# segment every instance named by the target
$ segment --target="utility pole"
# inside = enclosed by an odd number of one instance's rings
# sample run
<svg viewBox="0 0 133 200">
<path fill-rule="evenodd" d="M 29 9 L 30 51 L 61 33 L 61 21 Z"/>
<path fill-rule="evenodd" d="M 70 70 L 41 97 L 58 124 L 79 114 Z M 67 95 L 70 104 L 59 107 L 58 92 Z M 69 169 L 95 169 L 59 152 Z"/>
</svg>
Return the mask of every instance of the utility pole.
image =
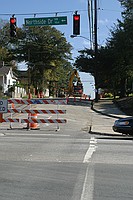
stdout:
<svg viewBox="0 0 133 200">
<path fill-rule="evenodd" d="M 96 89 L 95 94 L 95 101 L 98 102 L 98 77 L 97 66 L 98 68 L 97 63 L 97 56 L 98 50 L 97 35 L 97 0 L 94 0 L 94 44 L 95 58 L 95 91 Z"/>
<path fill-rule="evenodd" d="M 30 86 L 30 49 L 28 49 L 28 99 L 31 99 Z"/>
<path fill-rule="evenodd" d="M 95 44 L 95 54 L 97 55 L 98 46 L 97 41 L 97 0 L 95 0 L 94 5 L 94 10 L 95 12 L 94 17 L 95 15 L 94 22 L 94 28 L 95 40 L 94 38 L 95 42 L 94 40 Z"/>
<path fill-rule="evenodd" d="M 95 100 L 97 103 L 98 99 L 98 74 L 97 67 L 98 69 L 97 63 L 98 65 L 97 58 L 98 50 L 97 35 L 97 0 L 88 0 L 88 12 L 89 24 L 90 38 L 92 41 L 91 46 L 94 51 L 95 61 L 94 71 L 95 85 Z"/>
</svg>

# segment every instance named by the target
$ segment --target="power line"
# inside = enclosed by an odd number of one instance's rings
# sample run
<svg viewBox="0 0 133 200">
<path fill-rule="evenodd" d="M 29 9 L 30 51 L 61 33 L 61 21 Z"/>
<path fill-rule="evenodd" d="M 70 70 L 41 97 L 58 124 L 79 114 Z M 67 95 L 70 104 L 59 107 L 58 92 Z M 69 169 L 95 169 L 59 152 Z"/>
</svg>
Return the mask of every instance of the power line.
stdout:
<svg viewBox="0 0 133 200">
<path fill-rule="evenodd" d="M 50 15 L 55 14 L 56 15 L 60 14 L 75 13 L 75 10 L 70 10 L 68 11 L 61 11 L 47 12 L 41 13 L 37 12 L 31 13 L 1 13 L 0 16 L 12 16 L 14 14 L 15 16 L 19 16 L 34 15 L 32 16 L 41 15 Z M 106 9 L 102 8 L 98 8 L 98 10 L 104 11 L 117 12 L 122 12 L 118 10 Z M 84 9 L 86 10 L 79 10 L 75 9 L 79 12 L 88 12 L 88 10 Z"/>
<path fill-rule="evenodd" d="M 19 15 L 23 16 L 21 15 L 35 15 L 33 16 L 40 15 L 50 15 L 55 14 L 57 16 L 59 14 L 71 13 L 75 13 L 75 10 L 71 10 L 69 11 L 60 11 L 48 12 L 40 13 L 36 12 L 32 13 L 15 13 L 17 14 L 14 13 L 15 16 Z M 11 13 L 2 13 L 4 14 L 0 14 L 0 16 L 6 15 L 9 16 L 13 14 Z M 86 10 L 77 10 L 80 12 L 84 12 L 88 10 Z"/>
<path fill-rule="evenodd" d="M 121 14 L 121 11 L 119 10 L 115 10 L 102 8 L 98 8 L 98 10 L 104 11 L 115 12 L 120 12 Z"/>
</svg>

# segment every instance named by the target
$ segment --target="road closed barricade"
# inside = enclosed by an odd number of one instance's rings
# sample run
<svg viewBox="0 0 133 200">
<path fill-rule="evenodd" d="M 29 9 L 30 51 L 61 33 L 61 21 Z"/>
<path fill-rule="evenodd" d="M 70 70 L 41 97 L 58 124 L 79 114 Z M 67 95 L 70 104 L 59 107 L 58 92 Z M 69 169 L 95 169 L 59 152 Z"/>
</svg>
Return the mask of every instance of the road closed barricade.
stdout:
<svg viewBox="0 0 133 200">
<path fill-rule="evenodd" d="M 56 109 L 50 110 L 52 109 L 45 109 L 47 110 L 39 109 L 27 109 L 26 110 L 27 106 L 32 105 L 36 106 L 38 104 L 52 104 L 57 106 L 57 109 L 59 105 L 65 105 L 67 104 L 67 100 L 65 99 L 27 99 L 9 99 L 8 102 L 8 104 L 12 105 L 18 104 L 21 106 L 16 108 L 15 107 L 15 106 L 8 108 L 8 113 L 11 113 L 11 117 L 9 118 L 3 118 L 2 117 L 1 122 L 10 122 L 10 128 L 12 128 L 12 123 L 26 123 L 27 125 L 26 129 L 38 129 L 38 124 L 43 123 L 56 123 L 57 125 L 57 130 L 59 130 L 59 123 L 66 123 L 66 119 L 59 119 L 58 116 L 60 114 L 66 114 L 66 110 Z M 55 114 L 56 118 L 52 119 L 53 118 L 46 118 L 46 114 Z M 16 113 L 21 116 L 18 118 L 13 118 L 13 114 L 14 114 Z M 23 114 L 27 114 L 27 118 L 23 118 L 21 115 Z M 42 119 L 37 117 L 40 115 L 43 116 L 41 115 L 45 114 Z M 22 105 L 22 109 L 21 107 Z"/>
</svg>

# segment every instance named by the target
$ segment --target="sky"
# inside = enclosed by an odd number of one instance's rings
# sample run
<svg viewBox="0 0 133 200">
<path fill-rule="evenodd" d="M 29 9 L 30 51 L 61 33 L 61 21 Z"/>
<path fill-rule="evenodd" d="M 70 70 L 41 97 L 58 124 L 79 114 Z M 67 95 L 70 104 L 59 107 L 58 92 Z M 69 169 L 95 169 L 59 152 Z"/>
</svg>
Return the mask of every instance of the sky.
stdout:
<svg viewBox="0 0 133 200">
<path fill-rule="evenodd" d="M 67 16 L 68 21 L 67 25 L 59 25 L 55 27 L 62 32 L 68 41 L 73 47 L 72 53 L 74 61 L 77 55 L 78 57 L 78 51 L 85 48 L 90 47 L 89 36 L 89 28 L 87 8 L 87 0 L 55 0 L 25 0 L 21 1 L 17 0 L 4 0 L 0 7 L 0 19 L 4 19 L 9 20 L 13 13 L 17 19 L 17 26 L 20 27 L 24 24 L 24 19 L 30 17 L 28 18 L 36 17 L 40 18 L 41 17 L 48 17 L 63 16 Z M 117 22 L 117 19 L 121 19 L 121 13 L 122 9 L 120 4 L 118 0 L 97 0 L 98 8 L 98 45 L 102 46 L 105 44 L 106 40 L 109 36 L 110 30 Z M 93 96 L 94 86 L 94 81 L 93 77 L 88 74 L 80 73 L 81 79 L 83 81 L 84 89 L 85 94 Z M 81 17 L 81 25 L 80 36 L 75 38 L 70 37 L 73 33 L 72 26 L 73 28 L 72 21 L 72 17 L 76 10 Z"/>
</svg>

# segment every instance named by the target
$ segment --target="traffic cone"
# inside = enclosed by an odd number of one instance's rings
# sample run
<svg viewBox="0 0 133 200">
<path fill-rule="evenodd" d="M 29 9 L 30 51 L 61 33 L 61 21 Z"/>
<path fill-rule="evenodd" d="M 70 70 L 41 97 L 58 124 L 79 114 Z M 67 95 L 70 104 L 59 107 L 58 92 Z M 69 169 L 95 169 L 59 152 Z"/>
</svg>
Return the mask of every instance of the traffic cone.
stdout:
<svg viewBox="0 0 133 200">
<path fill-rule="evenodd" d="M 30 92 L 28 95 L 28 99 L 31 99 L 32 98 L 32 94 Z"/>
<path fill-rule="evenodd" d="M 40 92 L 40 98 L 43 98 L 44 97 L 43 92 Z"/>
<path fill-rule="evenodd" d="M 38 91 L 37 96 L 37 98 L 40 98 L 40 95 Z"/>
<path fill-rule="evenodd" d="M 39 128 L 38 127 L 38 123 L 33 123 L 35 122 L 31 123 L 30 124 L 30 129 L 33 130 L 38 130 Z M 32 120 L 37 119 L 37 114 L 35 113 L 33 114 L 31 114 L 31 119 L 34 119 Z"/>
<path fill-rule="evenodd" d="M 12 110 L 13 109 L 15 108 L 14 103 L 11 104 L 11 105 Z"/>
</svg>

